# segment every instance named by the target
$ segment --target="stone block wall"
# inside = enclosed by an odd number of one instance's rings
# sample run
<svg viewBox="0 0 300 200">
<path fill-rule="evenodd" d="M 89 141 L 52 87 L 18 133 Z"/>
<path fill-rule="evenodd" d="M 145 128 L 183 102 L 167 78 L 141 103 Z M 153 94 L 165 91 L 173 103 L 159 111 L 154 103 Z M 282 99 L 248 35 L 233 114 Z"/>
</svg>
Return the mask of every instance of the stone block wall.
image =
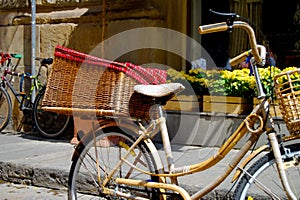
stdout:
<svg viewBox="0 0 300 200">
<path fill-rule="evenodd" d="M 103 0 L 36 0 L 36 57 L 53 57 L 55 46 L 60 45 L 86 53 L 95 52 L 102 40 L 124 31 L 142 27 L 160 27 L 172 29 L 186 34 L 186 2 L 179 0 L 168 0 L 164 1 L 156 0 L 106 0 L 103 8 Z M 26 0 L 0 0 L 0 34 L 1 40 L 0 47 L 0 51 L 15 53 L 20 53 L 24 56 L 20 64 L 29 72 L 31 71 L 31 8 L 30 1 Z M 142 65 L 146 63 L 157 63 L 180 67 L 184 61 L 179 57 L 168 53 L 162 50 L 145 48 L 126 53 L 116 58 L 119 61 L 124 61 Z M 120 42 L 120 46 L 127 46 L 125 37 L 124 40 Z M 105 59 L 105 54 L 101 51 L 97 56 L 103 55 Z M 114 49 L 104 49 L 105 53 Z M 19 112 L 16 114 L 18 119 Z M 37 68 L 39 63 L 36 63 Z"/>
<path fill-rule="evenodd" d="M 56 45 L 61 45 L 86 53 L 90 52 L 105 39 L 122 32 L 128 30 L 141 27 L 163 27 L 186 33 L 186 3 L 179 0 L 172 1 L 170 0 L 163 1 L 155 0 L 105 0 L 105 15 L 103 12 L 103 1 L 97 0 L 36 0 L 36 56 L 41 57 L 53 57 L 54 49 Z M 0 44 L 0 50 L 5 51 L 24 54 L 23 62 L 25 66 L 29 66 L 31 61 L 31 8 L 30 1 L 24 0 L 0 0 L 0 36 L 2 41 Z M 129 61 L 137 64 L 154 63 L 168 64 L 179 67 L 183 64 L 182 60 L 171 56 L 162 51 L 145 49 L 124 55 L 118 60 L 125 61 Z M 126 44 L 126 38 L 123 42 Z"/>
</svg>

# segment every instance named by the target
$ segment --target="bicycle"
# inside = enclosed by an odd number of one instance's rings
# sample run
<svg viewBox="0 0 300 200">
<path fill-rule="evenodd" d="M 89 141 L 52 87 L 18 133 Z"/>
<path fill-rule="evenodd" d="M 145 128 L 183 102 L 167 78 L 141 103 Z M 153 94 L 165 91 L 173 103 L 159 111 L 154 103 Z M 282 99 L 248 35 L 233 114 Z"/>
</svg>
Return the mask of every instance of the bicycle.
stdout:
<svg viewBox="0 0 300 200">
<path fill-rule="evenodd" d="M 1 69 L 7 68 L 8 70 L 15 71 L 19 65 L 22 58 L 23 57 L 22 54 L 8 53 L 0 52 L 0 56 L 1 58 L 0 62 L 1 66 Z M 17 59 L 16 63 L 12 63 L 12 58 L 15 59 Z M 9 80 L 10 83 L 13 77 L 12 75 Z"/>
<path fill-rule="evenodd" d="M 12 65 L 11 58 L 10 56 L 5 57 L 8 61 L 1 77 L 0 90 L 0 131 L 6 128 L 12 116 L 12 101 L 8 91 L 9 89 L 11 93 L 15 97 L 19 105 L 19 109 L 23 112 L 25 117 L 32 117 L 33 122 L 39 133 L 46 137 L 52 138 L 57 137 L 63 133 L 66 129 L 70 120 L 68 116 L 60 115 L 56 113 L 44 112 L 40 107 L 45 91 L 45 87 L 38 78 L 41 73 L 41 69 L 44 67 L 48 70 L 48 65 L 52 64 L 53 60 L 52 58 L 36 58 L 37 61 L 40 61 L 40 66 L 37 75 L 33 76 L 28 73 L 21 73 L 15 72 L 21 57 L 20 54 L 5 54 L 12 56 L 12 58 L 18 58 L 18 61 L 16 65 Z M 32 80 L 32 84 L 28 96 L 23 90 L 23 83 L 26 78 Z M 19 91 L 16 90 L 11 82 L 13 77 L 20 77 L 20 82 Z M 31 97 L 34 90 L 38 92 L 34 101 L 33 101 Z"/>
<path fill-rule="evenodd" d="M 233 181 L 237 184 L 234 193 L 235 199 L 271 198 L 276 199 L 299 199 L 300 195 L 299 166 L 300 151 L 299 134 L 293 134 L 285 136 L 276 132 L 272 118 L 269 114 L 269 104 L 268 99 L 263 90 L 258 71 L 258 65 L 264 66 L 266 55 L 265 47 L 256 43 L 254 31 L 245 21 L 234 21 L 238 14 L 232 13 L 215 13 L 228 18 L 227 22 L 199 26 L 199 33 L 204 34 L 241 28 L 245 30 L 249 36 L 251 49 L 230 60 L 230 64 L 233 66 L 251 56 L 250 64 L 253 70 L 260 102 L 245 119 L 238 128 L 224 143 L 215 155 L 204 161 L 187 166 L 175 166 L 173 159 L 171 146 L 162 106 L 175 94 L 185 89 L 180 83 L 172 83 L 161 85 L 136 85 L 134 89 L 136 94 L 144 97 L 156 107 L 157 117 L 147 124 L 136 119 L 105 117 L 99 123 L 99 128 L 86 134 L 77 146 L 74 152 L 69 173 L 68 192 L 68 198 L 73 200 L 105 197 L 109 199 L 200 199 L 213 190 L 236 168 Z M 177 178 L 211 168 L 230 152 L 239 141 L 247 135 L 248 132 L 250 135 L 237 155 L 228 165 L 219 177 L 209 185 L 196 193 L 191 195 L 184 189 L 178 185 Z M 166 170 L 152 138 L 160 132 L 165 153 L 164 160 L 168 166 Z M 258 148 L 254 152 L 249 151 L 263 133 L 267 134 L 268 143 Z M 245 156 L 247 152 L 251 152 L 249 156 Z"/>
</svg>

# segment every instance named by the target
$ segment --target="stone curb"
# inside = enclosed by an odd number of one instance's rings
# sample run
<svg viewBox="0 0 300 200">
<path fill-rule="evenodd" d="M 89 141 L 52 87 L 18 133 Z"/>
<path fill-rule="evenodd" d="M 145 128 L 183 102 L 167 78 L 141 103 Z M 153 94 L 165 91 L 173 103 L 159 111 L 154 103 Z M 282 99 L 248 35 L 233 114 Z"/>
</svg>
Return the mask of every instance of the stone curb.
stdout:
<svg viewBox="0 0 300 200">
<path fill-rule="evenodd" d="M 0 162 L 0 179 L 4 181 L 21 184 L 40 187 L 55 189 L 59 190 L 63 188 L 66 189 L 68 184 L 68 171 L 64 171 L 59 169 L 43 168 L 35 168 L 31 166 L 23 164 L 16 164 L 12 163 Z M 211 200 L 220 199 L 232 199 L 232 192 L 228 193 L 228 191 L 220 189 L 221 190 L 217 189 L 205 196 L 203 199 Z M 200 188 L 194 185 L 181 184 L 180 186 L 187 190 L 191 194 L 192 194 L 200 190 Z"/>
<path fill-rule="evenodd" d="M 0 179 L 10 182 L 54 189 L 66 189 L 68 184 L 69 169 L 71 165 L 71 158 L 74 150 L 72 145 L 69 144 L 69 140 L 62 140 L 44 139 L 37 135 L 25 133 L 9 133 L 7 134 L 0 134 L 0 144 L 1 148 L 0 155 Z M 213 167 L 213 169 L 187 176 L 179 177 L 178 181 L 180 186 L 187 190 L 188 193 L 193 194 L 210 183 L 218 177 L 214 177 L 219 174 L 233 157 L 236 155 L 237 151 L 234 151 L 219 163 Z M 213 155 L 217 148 L 202 148 L 202 147 L 174 145 L 173 147 L 174 153 L 174 160 L 178 166 L 182 166 L 194 163 L 198 160 L 204 160 Z M 223 183 L 202 199 L 232 199 L 232 191 L 228 193 L 230 186 L 230 176 Z"/>
<path fill-rule="evenodd" d="M 68 171 L 58 170 L 60 169 L 34 168 L 32 168 L 34 167 L 23 164 L 19 164 L 0 162 L 0 179 L 10 182 L 28 185 L 37 186 L 55 189 L 60 189 L 63 187 L 67 188 L 68 182 Z"/>
</svg>

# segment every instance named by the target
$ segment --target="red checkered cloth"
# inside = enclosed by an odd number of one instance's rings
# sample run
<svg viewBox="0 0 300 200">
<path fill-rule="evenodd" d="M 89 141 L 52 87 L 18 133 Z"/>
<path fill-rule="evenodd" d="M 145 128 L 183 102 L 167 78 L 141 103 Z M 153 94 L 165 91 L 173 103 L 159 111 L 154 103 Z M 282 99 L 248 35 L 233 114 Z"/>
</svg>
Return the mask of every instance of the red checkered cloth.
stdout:
<svg viewBox="0 0 300 200">
<path fill-rule="evenodd" d="M 140 66 L 129 63 L 128 62 L 124 63 L 102 59 L 97 57 L 85 54 L 62 46 L 57 46 L 55 50 L 55 56 L 75 61 L 90 64 L 96 65 L 113 69 L 123 72 L 129 76 L 133 78 L 138 82 L 145 85 L 152 84 L 156 85 L 157 84 L 163 84 L 166 82 L 167 74 L 166 70 L 163 70 L 155 68 L 144 68 Z"/>
</svg>

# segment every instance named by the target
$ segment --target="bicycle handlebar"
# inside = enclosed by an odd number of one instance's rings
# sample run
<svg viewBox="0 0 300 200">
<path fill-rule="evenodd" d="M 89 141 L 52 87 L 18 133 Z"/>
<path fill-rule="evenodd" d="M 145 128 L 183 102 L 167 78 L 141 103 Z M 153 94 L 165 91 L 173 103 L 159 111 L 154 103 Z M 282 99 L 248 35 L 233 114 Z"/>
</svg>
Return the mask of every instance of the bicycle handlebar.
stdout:
<svg viewBox="0 0 300 200">
<path fill-rule="evenodd" d="M 240 16 L 235 13 L 228 13 L 218 12 L 214 10 L 210 9 L 209 8 L 209 12 L 215 14 L 215 15 L 224 16 L 232 18 L 238 17 Z"/>
<path fill-rule="evenodd" d="M 20 77 L 25 78 L 33 79 L 35 76 L 33 76 L 29 73 L 25 73 L 25 72 L 20 73 L 15 71 L 16 69 L 11 70 L 7 69 L 6 68 L 3 75 L 6 76 L 6 74 L 13 75 L 11 76 L 16 76 Z M 42 67 L 46 67 L 47 69 L 47 77 L 48 75 L 48 65 L 52 64 L 53 63 L 53 59 L 51 58 L 42 58 L 38 57 L 34 59 L 41 62 L 39 63 L 41 64 L 39 68 L 37 76 L 39 75 Z"/>
<path fill-rule="evenodd" d="M 263 65 L 265 64 L 266 52 L 266 51 L 265 47 L 261 45 L 257 45 L 256 38 L 254 32 L 252 28 L 248 23 L 241 21 L 234 21 L 231 26 L 229 25 L 225 22 L 217 23 L 206 25 L 199 26 L 198 31 L 201 34 L 206 34 L 210 33 L 226 31 L 232 28 L 241 28 L 245 30 L 248 36 L 249 37 L 251 50 L 245 52 L 235 57 L 230 60 L 230 65 L 233 66 L 241 62 L 242 61 L 244 61 L 245 57 L 249 56 L 250 54 L 251 53 L 258 64 Z"/>
</svg>

